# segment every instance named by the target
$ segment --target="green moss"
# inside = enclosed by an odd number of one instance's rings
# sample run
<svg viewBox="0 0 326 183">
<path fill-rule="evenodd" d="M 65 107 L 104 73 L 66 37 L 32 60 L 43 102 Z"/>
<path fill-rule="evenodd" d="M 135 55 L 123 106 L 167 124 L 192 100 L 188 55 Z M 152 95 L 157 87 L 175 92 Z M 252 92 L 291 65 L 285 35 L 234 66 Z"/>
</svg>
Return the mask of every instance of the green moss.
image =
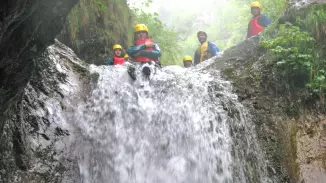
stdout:
<svg viewBox="0 0 326 183">
<path fill-rule="evenodd" d="M 276 22 L 265 31 L 264 32 L 261 41 L 263 47 L 267 49 L 270 56 L 272 56 L 275 63 L 273 66 L 275 73 L 273 80 L 276 80 L 278 87 L 288 91 L 290 95 L 302 96 L 302 100 L 311 103 L 324 102 L 326 86 L 325 83 L 326 79 L 326 69 L 325 65 L 326 61 L 326 55 L 324 51 L 326 44 L 326 5 L 312 4 L 299 10 L 289 10 L 283 18 L 278 22 Z M 301 95 L 302 90 L 306 90 L 306 96 Z"/>
<path fill-rule="evenodd" d="M 91 75 L 88 69 L 87 69 L 81 65 L 72 63 L 71 65 L 72 65 L 73 72 L 74 70 L 80 77 L 79 79 L 83 80 L 85 83 L 89 83 L 91 79 Z"/>
<path fill-rule="evenodd" d="M 300 114 L 300 110 L 298 106 L 299 105 L 290 104 L 285 107 L 285 112 L 289 117 L 293 117 L 298 118 Z"/>
<path fill-rule="evenodd" d="M 112 55 L 112 46 L 115 44 L 120 44 L 124 47 L 128 47 L 132 42 L 132 30 L 133 25 L 131 17 L 132 17 L 132 13 L 125 0 L 116 1 L 114 0 L 80 0 L 80 2 L 73 8 L 68 16 L 67 21 L 66 30 L 64 31 L 63 40 L 59 38 L 62 42 L 73 48 L 79 56 L 83 55 L 87 58 L 86 62 L 93 63 L 98 59 L 105 60 Z"/>
<path fill-rule="evenodd" d="M 227 76 L 228 78 L 232 80 L 233 78 L 234 80 L 234 69 L 232 68 L 227 68 L 223 70 L 223 74 Z"/>
</svg>

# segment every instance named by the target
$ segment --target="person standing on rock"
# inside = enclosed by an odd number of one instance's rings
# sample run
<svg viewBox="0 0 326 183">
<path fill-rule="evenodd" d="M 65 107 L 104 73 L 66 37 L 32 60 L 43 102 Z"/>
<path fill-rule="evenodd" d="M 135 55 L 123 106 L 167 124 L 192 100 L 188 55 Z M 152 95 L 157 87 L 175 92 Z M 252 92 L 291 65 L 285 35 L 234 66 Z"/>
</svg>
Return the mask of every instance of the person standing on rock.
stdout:
<svg viewBox="0 0 326 183">
<path fill-rule="evenodd" d="M 198 48 L 195 52 L 194 57 L 194 65 L 196 65 L 206 60 L 215 56 L 216 56 L 219 51 L 219 50 L 215 44 L 211 42 L 207 41 L 207 33 L 203 31 L 199 31 L 197 34 L 197 37 L 201 45 Z"/>
<path fill-rule="evenodd" d="M 147 25 L 141 24 L 137 24 L 134 28 L 134 46 L 130 46 L 127 50 L 127 52 L 129 56 L 134 62 L 143 64 L 146 63 L 151 64 L 153 60 L 156 64 L 160 65 L 159 60 L 160 55 L 161 57 L 161 53 L 158 45 L 154 43 L 152 39 L 149 38 L 148 29 Z M 131 69 L 127 69 L 130 75 L 134 80 L 135 78 L 134 71 L 135 69 L 131 67 Z M 146 75 L 150 75 L 150 71 L 147 67 L 147 69 L 143 69 L 143 73 Z"/>
<path fill-rule="evenodd" d="M 260 33 L 264 30 L 264 28 L 271 24 L 271 21 L 267 15 L 261 14 L 262 6 L 263 5 L 258 2 L 257 1 L 252 3 L 251 4 L 251 12 L 253 16 L 253 17 L 249 23 L 248 27 L 247 38 L 249 38 L 259 34 Z"/>
<path fill-rule="evenodd" d="M 184 56 L 183 61 L 184 67 L 187 68 L 191 67 L 192 65 L 192 57 L 190 56 Z"/>
<path fill-rule="evenodd" d="M 107 65 L 120 65 L 124 64 L 124 57 L 122 55 L 122 51 L 123 49 L 121 45 L 117 44 L 116 43 L 113 47 L 114 56 L 107 61 Z"/>
</svg>

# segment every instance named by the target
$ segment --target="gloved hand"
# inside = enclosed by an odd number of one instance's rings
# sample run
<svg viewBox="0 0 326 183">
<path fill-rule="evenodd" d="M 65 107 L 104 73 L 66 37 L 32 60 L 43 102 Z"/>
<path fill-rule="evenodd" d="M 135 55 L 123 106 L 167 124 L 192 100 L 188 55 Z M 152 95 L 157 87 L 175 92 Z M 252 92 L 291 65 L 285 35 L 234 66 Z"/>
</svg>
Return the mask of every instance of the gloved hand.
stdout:
<svg viewBox="0 0 326 183">
<path fill-rule="evenodd" d="M 154 43 L 151 41 L 147 41 L 146 43 L 145 41 L 145 46 L 149 48 L 152 47 L 154 47 Z"/>
</svg>

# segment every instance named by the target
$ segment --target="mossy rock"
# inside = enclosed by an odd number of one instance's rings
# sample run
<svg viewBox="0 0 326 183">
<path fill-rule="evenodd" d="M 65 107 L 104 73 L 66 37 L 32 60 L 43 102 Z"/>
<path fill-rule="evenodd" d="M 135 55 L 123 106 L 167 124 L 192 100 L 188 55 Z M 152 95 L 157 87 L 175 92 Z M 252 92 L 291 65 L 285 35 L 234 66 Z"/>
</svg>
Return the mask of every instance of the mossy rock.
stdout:
<svg viewBox="0 0 326 183">
<path fill-rule="evenodd" d="M 58 38 L 59 40 L 73 49 L 79 57 L 88 63 L 99 65 L 105 64 L 108 59 L 112 54 L 112 46 L 115 44 L 120 44 L 125 48 L 131 45 L 132 31 L 132 13 L 125 0 L 116 1 L 112 0 L 105 1 L 99 0 L 81 0 L 72 10 L 69 15 L 64 29 Z"/>
</svg>

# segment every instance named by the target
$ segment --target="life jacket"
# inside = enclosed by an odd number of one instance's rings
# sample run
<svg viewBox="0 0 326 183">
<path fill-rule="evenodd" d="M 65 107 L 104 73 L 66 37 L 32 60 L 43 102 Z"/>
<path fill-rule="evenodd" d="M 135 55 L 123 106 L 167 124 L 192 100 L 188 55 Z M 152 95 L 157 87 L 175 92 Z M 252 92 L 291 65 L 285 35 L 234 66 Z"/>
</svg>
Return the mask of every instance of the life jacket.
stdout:
<svg viewBox="0 0 326 183">
<path fill-rule="evenodd" d="M 115 65 L 119 65 L 124 64 L 124 58 L 122 57 L 118 57 L 114 56 L 113 59 L 113 64 Z"/>
<path fill-rule="evenodd" d="M 251 19 L 250 23 L 249 24 L 249 29 L 247 38 L 249 38 L 253 36 L 258 34 L 264 30 L 264 27 L 258 23 L 258 19 L 259 19 L 261 15 L 257 16 Z"/>
<path fill-rule="evenodd" d="M 200 56 L 200 62 L 201 62 L 210 58 L 211 56 L 210 52 L 209 51 L 209 46 L 208 41 L 206 41 L 200 45 L 197 50 L 197 51 Z"/>
<path fill-rule="evenodd" d="M 148 62 L 153 61 L 153 59 L 146 57 L 142 56 L 139 56 L 135 57 L 135 62 Z M 143 44 L 145 44 L 145 42 L 150 41 L 152 42 L 152 39 L 148 39 L 150 38 L 143 40 L 136 40 L 135 45 L 138 45 L 136 46 Z M 147 48 L 144 50 L 152 51 L 155 49 L 152 47 L 149 48 Z"/>
</svg>

